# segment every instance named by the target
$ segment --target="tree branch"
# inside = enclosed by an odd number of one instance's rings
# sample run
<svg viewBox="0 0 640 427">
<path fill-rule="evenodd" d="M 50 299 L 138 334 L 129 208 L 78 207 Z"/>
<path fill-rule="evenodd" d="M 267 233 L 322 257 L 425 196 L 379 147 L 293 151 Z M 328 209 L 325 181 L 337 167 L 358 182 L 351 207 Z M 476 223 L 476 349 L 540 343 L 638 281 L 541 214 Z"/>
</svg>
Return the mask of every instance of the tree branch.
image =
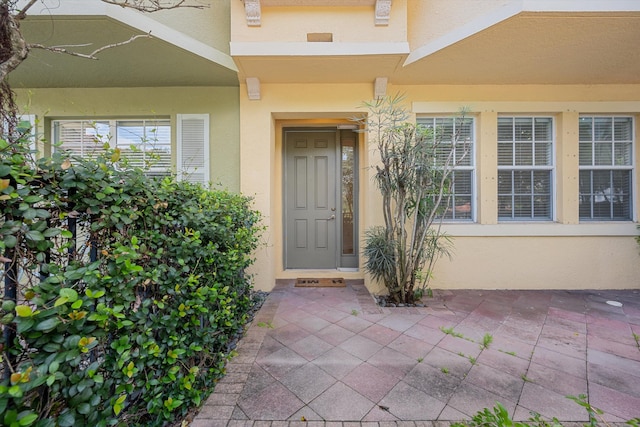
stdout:
<svg viewBox="0 0 640 427">
<path fill-rule="evenodd" d="M 47 46 L 40 44 L 28 44 L 29 50 L 34 48 L 46 50 L 55 53 L 62 54 L 94 60 L 98 60 L 97 55 L 103 51 L 128 44 L 139 38 L 151 38 L 151 33 L 132 36 L 128 40 L 103 46 L 99 48 L 88 54 L 85 54 L 78 52 L 73 51 L 61 46 Z"/>
<path fill-rule="evenodd" d="M 26 18 L 28 10 L 39 0 L 30 0 L 28 4 L 23 7 L 18 13 L 14 15 L 14 19 L 18 21 Z"/>
<path fill-rule="evenodd" d="M 12 71 L 20 65 L 28 55 L 29 49 L 20 31 L 19 22 L 10 13 L 5 4 L 0 9 L 1 48 L 0 59 L 0 81 L 4 81 L 5 77 Z"/>
<path fill-rule="evenodd" d="M 187 0 L 100 0 L 105 3 L 115 5 L 125 8 L 129 8 L 148 13 L 157 11 L 174 9 L 179 8 L 190 8 L 203 9 L 209 5 L 201 4 L 193 4 L 187 3 Z"/>
</svg>

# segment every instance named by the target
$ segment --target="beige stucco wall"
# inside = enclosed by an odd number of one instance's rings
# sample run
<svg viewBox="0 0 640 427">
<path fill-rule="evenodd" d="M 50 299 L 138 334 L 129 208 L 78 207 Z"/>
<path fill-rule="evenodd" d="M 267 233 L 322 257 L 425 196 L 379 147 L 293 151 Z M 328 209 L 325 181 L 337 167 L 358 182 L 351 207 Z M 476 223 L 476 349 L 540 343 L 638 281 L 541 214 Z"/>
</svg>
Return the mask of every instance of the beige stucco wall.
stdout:
<svg viewBox="0 0 640 427">
<path fill-rule="evenodd" d="M 196 114 L 209 113 L 210 123 L 211 182 L 233 191 L 240 191 L 239 136 L 239 106 L 238 87 L 219 87 L 177 88 L 169 88 L 49 89 L 16 90 L 18 97 L 18 105 L 22 106 L 25 113 L 37 115 L 38 123 L 38 135 L 50 141 L 51 132 L 49 128 L 51 119 L 86 118 L 170 117 L 174 125 L 172 129 L 173 152 L 175 161 L 175 122 L 177 114 Z"/>
<path fill-rule="evenodd" d="M 454 239 L 454 255 L 451 261 L 443 259 L 436 265 L 432 287 L 439 288 L 525 288 L 640 288 L 640 251 L 634 239 L 640 204 L 636 197 L 634 208 L 636 222 L 579 223 L 577 196 L 577 121 L 580 113 L 601 114 L 633 114 L 636 118 L 636 138 L 635 165 L 639 164 L 638 134 L 640 86 L 621 85 L 599 86 L 542 86 L 389 86 L 387 94 L 404 93 L 408 107 L 418 114 L 453 114 L 462 106 L 470 107 L 475 118 L 477 131 L 476 164 L 477 215 L 475 224 L 447 224 L 444 228 Z M 301 275 L 329 276 L 338 274 L 346 278 L 365 277 L 365 283 L 372 292 L 381 292 L 381 286 L 372 282 L 361 272 L 311 271 L 285 271 L 282 266 L 282 181 L 281 138 L 282 127 L 292 125 L 334 125 L 341 122 L 347 123 L 354 114 L 362 113 L 361 102 L 373 98 L 373 84 L 330 85 L 262 84 L 260 100 L 248 100 L 245 87 L 241 85 L 241 190 L 256 197 L 256 207 L 265 213 L 265 225 L 269 226 L 254 269 L 258 289 L 271 289 L 276 279 L 297 277 Z M 497 183 L 496 123 L 498 114 L 541 114 L 554 116 L 556 135 L 556 221 L 499 223 L 497 219 Z M 378 194 L 372 184 L 370 166 L 376 156 L 363 137 L 360 146 L 360 235 L 369 226 L 382 223 Z M 636 194 L 640 181 L 636 172 L 634 185 Z"/>
<path fill-rule="evenodd" d="M 374 9 L 373 5 L 340 7 L 332 6 L 291 6 L 261 7 L 261 26 L 247 26 L 245 10 L 242 1 L 231 1 L 231 40 L 235 42 L 307 42 L 307 33 L 332 33 L 334 42 L 354 42 L 381 43 L 407 41 L 407 21 L 406 17 L 407 5 L 407 0 L 394 0 L 388 26 L 374 26 Z"/>
<path fill-rule="evenodd" d="M 477 19 L 481 19 L 509 3 L 509 0 L 487 0 L 479 1 L 457 0 L 409 0 L 407 13 L 409 32 L 408 37 L 412 50 L 446 35 L 451 31 Z"/>
</svg>

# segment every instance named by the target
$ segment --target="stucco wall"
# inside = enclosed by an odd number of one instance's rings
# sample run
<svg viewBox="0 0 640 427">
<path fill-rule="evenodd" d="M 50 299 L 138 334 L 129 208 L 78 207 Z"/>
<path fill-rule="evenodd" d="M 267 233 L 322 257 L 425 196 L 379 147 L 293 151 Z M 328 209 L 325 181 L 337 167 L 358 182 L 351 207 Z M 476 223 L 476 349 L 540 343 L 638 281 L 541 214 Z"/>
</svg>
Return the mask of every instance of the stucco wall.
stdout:
<svg viewBox="0 0 640 427">
<path fill-rule="evenodd" d="M 291 6 L 261 7 L 261 25 L 257 27 L 247 27 L 244 5 L 239 1 L 231 1 L 231 39 L 235 42 L 307 42 L 307 33 L 332 33 L 334 42 L 394 42 L 407 40 L 406 0 L 394 0 L 388 26 L 374 26 L 374 9 L 373 5 L 363 6 L 333 7 L 321 6 Z"/>
<path fill-rule="evenodd" d="M 205 43 L 224 53 L 229 53 L 230 24 L 230 1 L 218 1 L 212 1 L 200 2 L 204 6 L 202 9 L 190 8 L 180 8 L 157 12 L 149 15 L 152 18 L 195 39 Z"/>
<path fill-rule="evenodd" d="M 590 288 L 636 288 L 640 286 L 640 250 L 635 241 L 637 222 L 579 223 L 577 196 L 577 120 L 581 112 L 593 114 L 632 114 L 636 119 L 636 136 L 635 165 L 639 164 L 638 131 L 640 87 L 627 85 L 598 86 L 389 86 L 387 94 L 404 93 L 408 107 L 418 114 L 454 114 L 461 106 L 469 106 L 476 120 L 477 139 L 476 162 L 476 223 L 445 225 L 447 232 L 454 237 L 455 246 L 453 260 L 442 259 L 436 266 L 432 286 L 436 288 L 558 288 L 567 289 Z M 349 123 L 349 117 L 364 111 L 358 108 L 362 101 L 373 98 L 373 84 L 342 84 L 308 85 L 262 84 L 262 99 L 251 101 L 246 98 L 246 87 L 241 86 L 241 188 L 244 193 L 256 195 L 256 206 L 264 212 L 268 230 L 254 270 L 257 288 L 270 289 L 278 278 L 297 278 L 303 272 L 283 270 L 282 264 L 282 161 L 281 134 L 283 126 Z M 542 114 L 554 117 L 556 170 L 555 221 L 502 223 L 497 220 L 496 158 L 496 118 L 500 114 Z M 376 157 L 363 137 L 360 146 L 360 235 L 369 226 L 382 223 L 378 194 L 372 183 L 370 166 Z M 331 276 L 336 271 L 303 271 L 304 275 Z M 366 278 L 365 282 L 372 292 L 380 292 L 382 287 Z M 364 276 L 363 271 L 337 273 L 347 278 Z M 640 204 L 636 197 L 633 205 L 636 222 Z M 640 184 L 637 172 L 633 178 L 636 194 Z"/>
<path fill-rule="evenodd" d="M 238 191 L 240 187 L 239 138 L 239 108 L 238 87 L 207 88 L 120 88 L 98 89 L 46 89 L 16 90 L 18 97 L 18 105 L 28 106 L 23 112 L 36 115 L 38 120 L 38 134 L 50 141 L 51 131 L 47 127 L 50 119 L 81 118 L 126 118 L 168 116 L 175 125 L 176 114 L 194 114 L 209 113 L 210 120 L 211 181 L 233 191 Z M 175 126 L 173 126 L 173 149 L 175 159 Z"/>
</svg>

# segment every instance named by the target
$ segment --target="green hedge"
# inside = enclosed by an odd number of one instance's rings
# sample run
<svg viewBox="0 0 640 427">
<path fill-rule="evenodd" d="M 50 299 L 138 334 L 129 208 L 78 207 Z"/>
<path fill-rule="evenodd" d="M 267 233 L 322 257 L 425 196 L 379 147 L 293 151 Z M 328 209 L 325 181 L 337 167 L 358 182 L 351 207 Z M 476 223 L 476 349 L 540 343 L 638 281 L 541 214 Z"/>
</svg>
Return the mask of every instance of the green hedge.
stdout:
<svg viewBox="0 0 640 427">
<path fill-rule="evenodd" d="M 16 263 L 21 270 L 17 304 L 5 296 L 0 314 L 3 329 L 15 325 L 18 338 L 4 346 L 2 357 L 5 364 L 11 360 L 11 375 L 0 384 L 0 424 L 21 426 L 130 425 L 161 425 L 184 414 L 190 407 L 197 406 L 211 392 L 229 357 L 229 341 L 241 331 L 251 306 L 251 281 L 243 272 L 253 261 L 250 255 L 257 245 L 260 231 L 259 218 L 247 197 L 223 191 L 209 191 L 200 186 L 170 178 L 148 179 L 141 170 L 121 167 L 117 149 L 93 160 L 57 155 L 33 163 L 23 146 L 0 141 L 1 252 L 6 266 Z M 69 218 L 75 218 L 79 226 L 77 243 L 69 230 Z M 99 255 L 92 263 L 89 254 L 93 246 Z"/>
</svg>

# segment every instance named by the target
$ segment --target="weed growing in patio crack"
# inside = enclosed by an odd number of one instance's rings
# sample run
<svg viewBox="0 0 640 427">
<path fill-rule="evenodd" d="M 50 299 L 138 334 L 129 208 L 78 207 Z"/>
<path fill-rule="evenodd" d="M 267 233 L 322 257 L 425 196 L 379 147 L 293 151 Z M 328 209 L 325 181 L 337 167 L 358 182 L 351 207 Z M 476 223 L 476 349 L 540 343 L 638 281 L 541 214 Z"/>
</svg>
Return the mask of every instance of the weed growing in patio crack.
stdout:
<svg viewBox="0 0 640 427">
<path fill-rule="evenodd" d="M 529 378 L 524 374 L 523 375 L 522 373 L 521 378 L 524 382 L 532 382 L 534 381 Z"/>
<path fill-rule="evenodd" d="M 353 309 L 351 312 L 351 315 L 355 316 L 359 316 L 357 315 L 359 314 L 357 310 Z"/>
<path fill-rule="evenodd" d="M 440 327 L 440 329 L 443 333 L 459 338 L 465 338 L 464 335 L 458 332 L 455 332 L 453 327 L 446 328 L 442 327 Z"/>
<path fill-rule="evenodd" d="M 447 374 L 449 373 L 449 369 L 445 367 L 442 367 L 441 370 L 442 373 Z"/>
<path fill-rule="evenodd" d="M 259 327 L 265 327 L 270 329 L 274 329 L 274 327 L 272 323 L 270 322 L 264 323 L 266 322 L 257 322 L 256 326 L 257 325 Z"/>
<path fill-rule="evenodd" d="M 633 333 L 633 337 L 639 350 L 640 350 L 640 335 Z"/>
<path fill-rule="evenodd" d="M 467 356 L 462 352 L 458 352 L 457 354 L 461 357 L 466 358 Z"/>
<path fill-rule="evenodd" d="M 493 337 L 491 334 L 487 333 L 485 333 L 483 337 L 482 342 L 480 345 L 481 349 L 487 349 L 489 346 L 493 341 Z"/>
<path fill-rule="evenodd" d="M 557 417 L 547 420 L 542 417 L 539 413 L 531 412 L 531 416 L 526 422 L 514 422 L 510 416 L 508 410 L 501 403 L 497 402 L 493 408 L 485 408 L 474 415 L 471 420 L 467 421 L 452 423 L 450 427 L 483 427 L 487 426 L 502 427 L 562 427 L 563 425 Z M 582 394 L 577 397 L 573 396 L 565 396 L 586 409 L 589 419 L 588 423 L 584 423 L 584 427 L 597 427 L 601 426 L 610 427 L 612 425 L 603 418 L 603 411 L 593 406 L 586 401 L 586 395 Z M 631 427 L 636 427 L 640 426 L 640 418 L 634 418 L 623 423 Z M 580 423 L 568 423 L 572 425 Z M 621 425 L 622 423 L 616 423 Z"/>
<path fill-rule="evenodd" d="M 424 358 L 421 357 L 417 359 L 418 364 L 419 363 L 422 363 L 424 359 Z"/>
<path fill-rule="evenodd" d="M 516 352 L 512 351 L 506 351 L 501 349 L 497 350 L 501 352 L 515 357 L 516 356 Z"/>
<path fill-rule="evenodd" d="M 472 365 L 475 365 L 476 363 L 476 358 L 471 356 L 469 356 L 468 359 Z"/>
</svg>

